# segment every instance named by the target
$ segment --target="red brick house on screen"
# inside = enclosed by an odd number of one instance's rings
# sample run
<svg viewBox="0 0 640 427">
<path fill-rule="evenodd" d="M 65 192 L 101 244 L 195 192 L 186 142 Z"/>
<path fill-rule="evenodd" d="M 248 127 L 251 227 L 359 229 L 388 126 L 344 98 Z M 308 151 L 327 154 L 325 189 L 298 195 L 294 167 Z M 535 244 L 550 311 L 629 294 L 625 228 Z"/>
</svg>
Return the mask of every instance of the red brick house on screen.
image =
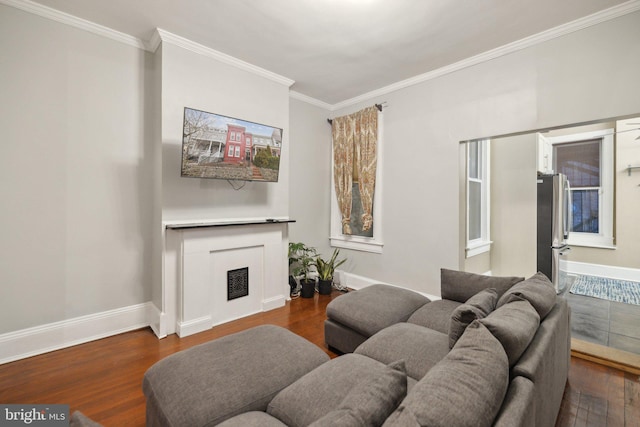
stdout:
<svg viewBox="0 0 640 427">
<path fill-rule="evenodd" d="M 224 162 L 227 163 L 242 163 L 245 159 L 247 151 L 251 152 L 252 139 L 252 135 L 248 133 L 245 133 L 245 127 L 228 124 L 228 129 L 225 147 Z"/>
</svg>

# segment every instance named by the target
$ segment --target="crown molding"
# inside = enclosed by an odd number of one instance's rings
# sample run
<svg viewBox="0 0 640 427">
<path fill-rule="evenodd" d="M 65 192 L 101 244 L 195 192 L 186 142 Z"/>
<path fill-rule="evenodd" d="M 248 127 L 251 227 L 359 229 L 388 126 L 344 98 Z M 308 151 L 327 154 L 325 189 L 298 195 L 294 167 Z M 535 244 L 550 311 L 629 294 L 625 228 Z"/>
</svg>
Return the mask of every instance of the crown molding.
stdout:
<svg viewBox="0 0 640 427">
<path fill-rule="evenodd" d="M 169 32 L 156 27 L 156 32 L 162 43 L 169 43 L 201 55 L 206 56 L 256 75 L 260 76 L 289 87 L 294 84 L 294 80 L 285 77 L 218 51 Z M 156 39 L 155 35 L 152 39 Z"/>
<path fill-rule="evenodd" d="M 135 37 L 129 35 L 92 22 L 57 10 L 29 0 L 0 0 L 0 4 L 9 6 L 64 24 L 132 46 L 141 49 L 146 49 L 145 43 L 141 40 Z"/>
<path fill-rule="evenodd" d="M 640 10 L 640 0 L 632 0 L 621 4 L 536 34 L 463 60 L 423 74 L 409 78 L 341 102 L 331 105 L 331 111 L 337 110 L 421 83 L 503 56 L 549 41 L 554 39 Z"/>
<path fill-rule="evenodd" d="M 290 87 L 295 81 L 228 55 L 157 28 L 150 40 L 146 41 L 75 16 L 54 9 L 29 0 L 0 0 L 0 3 L 30 13 L 98 35 L 144 50 L 152 52 L 156 51 L 161 42 L 167 42 L 189 50 L 215 59 L 238 68 Z"/>
<path fill-rule="evenodd" d="M 327 110 L 332 112 L 333 108 L 332 105 L 309 96 L 303 94 L 293 90 L 290 90 L 289 93 L 290 98 L 293 98 L 307 103 Z"/>
<path fill-rule="evenodd" d="M 146 43 L 146 49 L 150 52 L 155 53 L 158 48 L 162 42 L 162 39 L 158 28 L 156 28 L 156 30 L 152 33 L 151 37 Z"/>
<path fill-rule="evenodd" d="M 520 40 L 440 68 L 366 93 L 334 104 L 330 104 L 295 91 L 290 91 L 290 97 L 331 111 L 335 111 L 377 97 L 424 82 L 542 43 L 640 10 L 640 0 L 632 0 Z M 167 42 L 215 59 L 241 69 L 290 87 L 295 81 L 189 40 L 157 28 L 150 40 L 145 41 L 129 35 L 28 0 L 0 0 L 0 3 L 80 29 L 141 49 L 152 52 L 156 51 L 161 42 Z"/>
</svg>

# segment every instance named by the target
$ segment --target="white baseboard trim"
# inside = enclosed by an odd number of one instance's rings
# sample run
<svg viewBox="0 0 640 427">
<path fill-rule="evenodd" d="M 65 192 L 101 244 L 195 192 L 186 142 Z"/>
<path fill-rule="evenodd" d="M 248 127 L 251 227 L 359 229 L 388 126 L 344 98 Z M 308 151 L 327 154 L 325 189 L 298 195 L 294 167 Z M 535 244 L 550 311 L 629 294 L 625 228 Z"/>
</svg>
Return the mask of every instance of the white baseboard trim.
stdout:
<svg viewBox="0 0 640 427">
<path fill-rule="evenodd" d="M 152 309 L 150 302 L 144 303 L 61 321 L 8 333 L 0 335 L 0 364 L 2 364 L 69 347 L 129 331 L 149 326 L 149 314 Z"/>
<path fill-rule="evenodd" d="M 149 302 L 148 309 L 148 313 L 149 325 L 153 331 L 159 339 L 164 338 L 168 335 L 167 330 L 167 318 L 166 313 L 162 312 L 153 302 Z"/>
<path fill-rule="evenodd" d="M 262 310 L 265 311 L 269 311 L 278 308 L 282 307 L 285 305 L 286 297 L 282 295 L 278 295 L 280 296 L 273 297 L 262 301 Z"/>
<path fill-rule="evenodd" d="M 407 288 L 393 284 L 384 282 L 367 277 L 358 275 L 340 270 L 336 270 L 339 280 L 340 285 L 345 286 L 352 289 L 358 290 L 374 284 L 383 284 L 400 288 L 407 289 Z M 423 295 L 431 300 L 440 300 L 442 297 L 418 291 L 411 289 L 413 291 Z"/>
<path fill-rule="evenodd" d="M 561 268 L 569 274 L 589 275 L 594 276 L 606 277 L 621 280 L 636 281 L 636 282 L 640 281 L 640 269 L 586 263 L 570 261 L 561 261 Z"/>
<path fill-rule="evenodd" d="M 213 320 L 211 315 L 207 315 L 196 319 L 190 320 L 186 322 L 182 322 L 178 321 L 176 325 L 176 334 L 181 338 L 201 332 L 213 328 Z"/>
</svg>

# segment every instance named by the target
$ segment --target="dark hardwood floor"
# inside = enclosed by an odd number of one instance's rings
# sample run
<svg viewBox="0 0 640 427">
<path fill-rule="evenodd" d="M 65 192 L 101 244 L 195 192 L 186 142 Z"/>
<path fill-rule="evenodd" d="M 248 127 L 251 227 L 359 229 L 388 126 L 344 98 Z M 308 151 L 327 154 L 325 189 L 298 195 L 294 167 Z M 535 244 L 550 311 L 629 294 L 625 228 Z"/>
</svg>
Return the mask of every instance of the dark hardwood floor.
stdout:
<svg viewBox="0 0 640 427">
<path fill-rule="evenodd" d="M 332 357 L 338 356 L 324 346 L 323 326 L 326 304 L 341 294 L 336 291 L 330 296 L 315 295 L 313 299 L 297 299 L 287 303 L 285 307 L 245 318 L 215 327 L 208 331 L 180 339 L 175 334 L 160 340 L 147 328 L 6 364 L 0 366 L 0 403 L 69 404 L 72 412 L 78 410 L 106 426 L 144 426 L 145 402 L 141 387 L 143 374 L 153 363 L 168 355 L 195 345 L 257 325 L 267 323 L 283 326 L 304 337 L 324 349 Z M 640 386 L 638 376 L 572 357 L 570 376 L 565 392 L 561 410 L 556 426 L 612 426 L 640 427 Z"/>
</svg>

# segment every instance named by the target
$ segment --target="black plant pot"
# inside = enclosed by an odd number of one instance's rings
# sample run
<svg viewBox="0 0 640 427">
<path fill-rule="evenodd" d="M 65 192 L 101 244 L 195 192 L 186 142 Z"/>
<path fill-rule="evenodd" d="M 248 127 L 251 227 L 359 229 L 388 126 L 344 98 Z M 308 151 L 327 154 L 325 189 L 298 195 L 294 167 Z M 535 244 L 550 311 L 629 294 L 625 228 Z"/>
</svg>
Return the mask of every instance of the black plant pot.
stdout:
<svg viewBox="0 0 640 427">
<path fill-rule="evenodd" d="M 302 287 L 301 292 L 301 297 L 306 298 L 311 298 L 314 296 L 315 292 L 315 281 L 313 280 L 308 281 L 304 280 L 300 281 Z"/>
<path fill-rule="evenodd" d="M 331 294 L 332 288 L 332 280 L 319 280 L 318 285 L 318 293 L 322 295 L 327 295 Z"/>
</svg>

